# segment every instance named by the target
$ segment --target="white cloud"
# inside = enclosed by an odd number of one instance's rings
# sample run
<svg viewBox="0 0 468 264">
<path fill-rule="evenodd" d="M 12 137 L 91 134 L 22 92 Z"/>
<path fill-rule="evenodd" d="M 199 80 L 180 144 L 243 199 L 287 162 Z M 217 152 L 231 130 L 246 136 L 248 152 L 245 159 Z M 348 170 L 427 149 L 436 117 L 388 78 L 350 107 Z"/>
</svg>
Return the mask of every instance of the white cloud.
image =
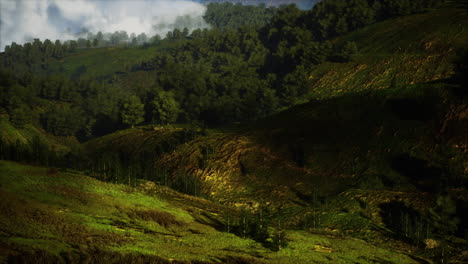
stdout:
<svg viewBox="0 0 468 264">
<path fill-rule="evenodd" d="M 203 21 L 202 17 L 206 10 L 206 7 L 198 3 L 186 0 L 104 0 L 0 0 L 0 50 L 13 42 L 21 44 L 34 38 L 39 38 L 43 40 L 47 38 L 53 40 L 58 39 L 65 40 L 75 38 L 67 31 L 67 27 L 77 31 L 81 28 L 85 28 L 92 32 L 112 32 L 123 30 L 129 34 L 134 33 L 145 33 L 149 36 L 157 34 L 163 36 L 174 27 L 178 16 L 190 16 L 193 25 L 184 25 L 190 29 L 209 26 Z"/>
</svg>

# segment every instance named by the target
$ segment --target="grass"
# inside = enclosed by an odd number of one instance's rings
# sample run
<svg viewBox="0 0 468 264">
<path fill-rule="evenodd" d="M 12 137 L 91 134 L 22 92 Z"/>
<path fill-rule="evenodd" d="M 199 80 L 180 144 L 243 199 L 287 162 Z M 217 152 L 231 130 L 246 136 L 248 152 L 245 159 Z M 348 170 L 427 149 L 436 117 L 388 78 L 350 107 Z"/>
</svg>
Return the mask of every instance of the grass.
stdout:
<svg viewBox="0 0 468 264">
<path fill-rule="evenodd" d="M 16 256 L 32 254 L 61 259 L 73 259 L 76 254 L 91 255 L 100 252 L 95 258 L 106 258 L 106 252 L 127 257 L 133 256 L 130 260 L 136 261 L 138 256 L 157 257 L 163 260 L 198 261 L 205 263 L 215 263 L 230 260 L 250 259 L 249 263 L 322 263 L 326 261 L 371 263 L 375 260 L 376 252 L 380 259 L 395 263 L 416 263 L 410 258 L 402 254 L 373 246 L 366 242 L 349 238 L 300 231 L 286 230 L 289 247 L 276 253 L 249 239 L 244 239 L 230 233 L 221 232 L 209 225 L 197 221 L 197 215 L 219 208 L 217 216 L 221 217 L 229 210 L 204 199 L 194 198 L 171 191 L 153 193 L 141 189 L 101 182 L 81 174 L 66 172 L 57 172 L 51 176 L 49 168 L 28 166 L 12 162 L 0 161 L 0 188 L 2 195 L 0 206 L 1 235 L 0 244 L 7 250 L 1 251 L 1 261 L 11 260 Z M 320 248 L 316 249 L 315 245 L 330 248 L 331 252 L 327 252 Z"/>
</svg>

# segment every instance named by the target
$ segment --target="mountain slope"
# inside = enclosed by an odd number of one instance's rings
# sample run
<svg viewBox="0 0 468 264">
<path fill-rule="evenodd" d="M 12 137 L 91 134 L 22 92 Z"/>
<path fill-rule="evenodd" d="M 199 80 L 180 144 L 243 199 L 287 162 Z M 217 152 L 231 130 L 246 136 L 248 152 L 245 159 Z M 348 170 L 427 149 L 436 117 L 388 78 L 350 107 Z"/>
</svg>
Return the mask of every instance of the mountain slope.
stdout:
<svg viewBox="0 0 468 264">
<path fill-rule="evenodd" d="M 237 263 L 351 263 L 428 263 L 417 255 L 440 261 L 464 262 L 467 230 L 468 113 L 466 89 L 459 77 L 464 75 L 454 66 L 458 50 L 467 46 L 468 12 L 461 8 L 446 8 L 432 12 L 404 17 L 375 24 L 340 38 L 336 42 L 355 41 L 361 50 L 352 61 L 345 63 L 326 62 L 311 68 L 310 101 L 251 124 L 223 129 L 143 126 L 119 131 L 90 141 L 83 146 L 87 155 L 83 168 L 90 176 L 110 182 L 124 183 L 132 187 L 103 183 L 80 174 L 0 162 L 2 196 L 7 197 L 1 206 L 2 240 L 5 256 L 24 255 L 28 258 L 57 258 L 61 251 L 70 252 L 59 257 L 72 261 L 96 257 L 108 262 L 152 261 L 164 263 L 172 259 L 202 263 L 228 262 Z M 82 64 L 92 70 L 116 58 L 115 63 L 97 72 L 96 78 L 118 79 L 120 74 L 128 87 L 139 80 L 146 85 L 154 81 L 151 72 L 119 72 L 127 66 L 120 63 L 112 50 L 96 49 L 73 55 L 64 59 L 66 74 L 74 75 Z M 125 56 L 132 54 L 133 64 L 151 49 L 124 50 Z M 270 221 L 266 233 L 257 232 L 263 224 L 262 216 Z M 289 245 L 279 251 L 271 250 L 274 244 L 278 250 L 285 239 Z M 189 196 L 173 191 L 169 187 L 195 196 Z M 248 234 L 256 240 L 240 239 Z M 94 64 L 103 57 L 107 60 L 100 64 Z M 226 233 L 228 229 L 237 235 Z"/>
<path fill-rule="evenodd" d="M 465 47 L 468 42 L 468 13 L 465 9 L 451 8 L 443 8 L 431 12 L 402 17 L 377 23 L 356 31 L 340 38 L 338 42 L 355 41 L 359 50 L 351 62 L 345 63 L 334 63 L 330 62 L 324 63 L 314 68 L 310 76 L 312 97 L 317 99 L 343 95 L 361 91 L 391 88 L 395 86 L 402 86 L 439 80 L 449 78 L 454 74 L 453 62 L 458 52 Z"/>
<path fill-rule="evenodd" d="M 468 28 L 468 12 L 464 9 L 446 8 L 432 12 L 404 17 L 375 24 L 336 40 L 357 42 L 360 52 L 351 63 L 326 63 L 312 68 L 310 103 L 299 105 L 255 123 L 232 130 L 212 131 L 176 145 L 168 151 L 159 153 L 152 158 L 152 168 L 165 170 L 165 175 L 177 180 L 180 175 L 189 175 L 201 181 L 201 193 L 225 204 L 254 209 L 267 206 L 287 224 L 295 227 L 312 226 L 362 238 L 406 251 L 414 244 L 422 248 L 427 238 L 444 240 L 455 235 L 461 242 L 446 242 L 452 253 L 452 260 L 457 261 L 466 240 L 461 239 L 466 229 L 466 191 L 468 160 L 468 109 L 463 84 L 457 76 L 464 76 L 455 66 L 459 50 L 464 48 L 468 42 L 467 35 L 462 33 Z M 102 153 L 112 149 L 125 149 L 139 132 L 128 130 L 122 132 L 119 141 L 104 138 L 98 145 L 92 142 L 87 145 L 91 152 Z M 455 213 L 448 213 L 444 223 L 459 223 L 449 237 L 436 227 L 439 223 L 431 212 L 437 211 L 440 196 L 456 204 Z M 419 253 L 439 259 L 439 247 Z M 402 227 L 400 217 L 410 219 L 412 224 Z M 386 241 L 392 235 L 408 243 Z M 421 226 L 426 226 L 426 235 L 422 236 Z M 147 132 L 157 137 L 157 132 Z"/>
<path fill-rule="evenodd" d="M 163 263 L 322 263 L 327 260 L 336 263 L 387 261 L 385 263 L 418 263 L 409 256 L 377 247 L 361 240 L 291 230 L 287 230 L 288 248 L 275 253 L 250 239 L 243 239 L 232 234 L 218 231 L 214 228 L 216 221 L 222 221 L 230 209 L 202 199 L 188 196 L 146 182 L 137 188 L 100 182 L 81 174 L 59 171 L 52 169 L 20 165 L 16 163 L 1 161 L 0 190 L 2 197 L 0 204 L 1 218 L 0 261 L 11 263 L 54 263 L 58 262 L 77 263 L 89 262 L 96 263 L 139 263 L 144 262 Z"/>
<path fill-rule="evenodd" d="M 240 193 L 255 197 L 265 184 L 294 185 L 302 182 L 304 187 L 291 187 L 303 195 L 319 192 L 324 196 L 364 184 L 371 179 L 379 179 L 381 187 L 425 188 L 396 168 L 400 159 L 409 158 L 425 162 L 428 170 L 448 168 L 450 177 L 463 173 L 465 165 L 466 125 L 466 100 L 458 96 L 459 85 L 444 81 L 454 74 L 453 62 L 456 50 L 468 42 L 466 35 L 459 32 L 468 26 L 468 13 L 462 9 L 447 8 L 424 14 L 419 14 L 378 23 L 346 36 L 336 41 L 357 41 L 362 53 L 351 63 L 324 63 L 315 68 L 311 76 L 323 74 L 312 80 L 312 102 L 297 106 L 236 132 L 230 133 L 216 133 L 175 144 L 170 151 L 160 152 L 153 159 L 156 168 L 166 168 L 173 177 L 179 172 L 194 175 L 205 182 L 204 193 L 231 197 L 217 197 L 223 200 L 231 200 L 233 195 Z M 123 144 L 138 141 L 138 136 L 130 130 L 122 133 L 119 141 L 112 140 L 112 136 L 88 143 L 91 151 L 97 153 L 120 150 L 134 155 L 137 148 L 129 152 Z M 158 132 L 144 132 L 151 136 L 158 138 Z M 450 29 L 454 22 L 458 27 Z M 351 72 L 350 68 L 355 68 L 358 72 Z M 425 74 L 418 75 L 419 70 Z"/>
</svg>

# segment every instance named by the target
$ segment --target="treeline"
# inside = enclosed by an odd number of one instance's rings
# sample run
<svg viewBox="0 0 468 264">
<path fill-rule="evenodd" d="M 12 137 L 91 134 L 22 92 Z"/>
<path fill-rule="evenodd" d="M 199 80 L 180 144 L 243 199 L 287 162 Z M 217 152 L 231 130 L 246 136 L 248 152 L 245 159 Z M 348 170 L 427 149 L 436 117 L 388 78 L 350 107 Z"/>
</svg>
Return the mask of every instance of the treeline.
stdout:
<svg viewBox="0 0 468 264">
<path fill-rule="evenodd" d="M 288 246 L 288 241 L 285 229 L 293 227 L 285 225 L 278 216 L 281 211 L 281 207 L 278 212 L 274 212 L 267 206 L 261 205 L 256 209 L 245 207 L 241 209 L 240 214 L 235 215 L 228 213 L 222 223 L 225 232 L 229 232 L 237 235 L 243 238 L 250 238 L 258 242 L 263 244 L 263 246 L 273 251 L 278 251 Z"/>
<path fill-rule="evenodd" d="M 159 169 L 154 167 L 154 161 L 163 154 L 172 151 L 179 145 L 189 141 L 200 135 L 203 135 L 204 131 L 199 131 L 189 128 L 174 132 L 168 139 L 157 144 L 151 151 L 144 151 L 136 153 L 130 153 L 120 150 L 105 150 L 94 152 L 87 151 L 80 146 L 76 146 L 68 150 L 59 150 L 53 147 L 47 139 L 35 135 L 31 140 L 25 141 L 17 140 L 13 143 L 6 140 L 0 136 L 0 160 L 11 160 L 28 164 L 45 166 L 57 169 L 72 169 L 85 172 L 88 175 L 96 178 L 100 180 L 114 183 L 125 184 L 135 187 L 143 180 L 152 181 L 171 188 L 180 192 L 197 196 L 201 195 L 201 181 L 190 173 L 180 171 L 172 173 L 165 169 Z"/>
<path fill-rule="evenodd" d="M 36 72 L 41 69 L 47 69 L 50 58 L 60 59 L 67 54 L 83 48 L 115 46 L 122 45 L 132 47 L 132 46 L 151 45 L 157 44 L 163 37 L 172 38 L 189 37 L 189 28 L 196 26 L 205 26 L 200 21 L 196 21 L 190 17 L 178 17 L 172 25 L 162 25 L 163 28 L 172 27 L 175 31 L 169 31 L 164 37 L 157 34 L 153 36 L 148 36 L 144 33 L 137 34 L 124 31 L 88 33 L 81 33 L 81 35 L 86 35 L 74 40 L 69 40 L 62 43 L 60 40 L 52 41 L 47 39 L 43 42 L 39 39 L 35 39 L 31 42 L 26 43 L 22 45 L 15 43 L 5 46 L 3 61 L 3 65 L 9 68 L 20 65 L 25 65 L 27 68 L 19 70 Z M 210 3 L 207 8 L 204 18 L 208 24 L 220 29 L 234 29 L 245 25 L 258 27 L 263 26 L 268 23 L 275 13 L 276 8 L 263 5 L 255 6 L 246 6 L 238 4 L 224 3 Z"/>
<path fill-rule="evenodd" d="M 58 168 L 79 168 L 81 164 L 80 162 L 80 158 L 77 152 L 70 152 L 68 151 L 64 152 L 53 149 L 47 141 L 35 135 L 30 141 L 25 142 L 17 140 L 13 143 L 7 141 L 0 137 L 0 160 L 11 160 L 36 165 L 40 165 Z"/>
<path fill-rule="evenodd" d="M 268 7 L 263 3 L 259 5 L 249 5 L 235 4 L 227 2 L 222 3 L 209 3 L 207 6 L 207 10 L 203 18 L 211 25 L 221 30 L 232 29 L 236 29 L 244 26 L 261 27 L 267 24 L 275 14 L 277 9 L 274 7 Z"/>
<path fill-rule="evenodd" d="M 158 142 L 152 143 L 143 150 L 135 151 L 130 151 L 117 148 L 108 147 L 105 149 L 99 149 L 87 150 L 82 153 L 85 157 L 82 168 L 88 174 L 101 180 L 119 183 L 123 183 L 136 187 L 140 180 L 152 181 L 184 193 L 197 196 L 201 194 L 201 184 L 200 180 L 189 173 L 180 171 L 173 173 L 164 168 L 155 168 L 154 162 L 164 154 L 174 151 L 176 147 L 192 140 L 199 136 L 205 135 L 205 131 L 192 128 L 176 130 L 171 133 Z"/>
<path fill-rule="evenodd" d="M 56 76 L 42 77 L 28 73 L 18 76 L 13 71 L 5 69 L 0 69 L 0 111 L 6 113 L 11 123 L 18 128 L 22 128 L 29 124 L 41 127 L 53 134 L 59 136 L 76 136 L 84 140 L 94 135 L 111 132 L 120 126 L 119 110 L 126 95 L 119 90 L 113 90 L 109 87 L 95 81 L 69 80 L 62 76 Z M 99 130 L 104 127 L 108 129 Z"/>
<path fill-rule="evenodd" d="M 49 63 L 52 58 L 59 59 L 63 58 L 66 55 L 75 51 L 78 46 L 77 41 L 74 40 L 63 43 L 59 40 L 53 42 L 47 39 L 43 42 L 37 38 L 32 43 L 28 42 L 23 45 L 20 45 L 14 42 L 10 45 L 5 46 L 4 52 L 2 55 L 2 66 L 9 68 L 21 73 L 30 72 L 38 72 L 42 70 L 47 70 Z"/>
<path fill-rule="evenodd" d="M 343 34 L 373 23 L 391 18 L 424 12 L 429 8 L 433 8 L 439 6 L 445 2 L 445 0 L 354 0 L 350 1 L 336 0 L 328 0 L 317 3 L 302 19 L 304 24 L 313 34 L 316 40 L 322 40 L 329 39 Z"/>
</svg>

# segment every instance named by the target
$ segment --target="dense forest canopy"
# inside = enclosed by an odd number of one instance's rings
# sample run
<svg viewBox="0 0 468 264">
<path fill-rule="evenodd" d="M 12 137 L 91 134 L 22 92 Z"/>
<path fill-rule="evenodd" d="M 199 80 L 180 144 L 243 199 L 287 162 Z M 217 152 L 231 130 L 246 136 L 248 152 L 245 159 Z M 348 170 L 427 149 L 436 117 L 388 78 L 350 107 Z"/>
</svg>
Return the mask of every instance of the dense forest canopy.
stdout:
<svg viewBox="0 0 468 264">
<path fill-rule="evenodd" d="M 312 66 L 327 60 L 342 62 L 349 61 L 359 50 L 354 42 L 343 43 L 331 40 L 341 35 L 378 21 L 402 15 L 422 12 L 441 3 L 441 1 L 369 0 L 356 0 L 350 1 L 331 0 L 318 3 L 310 10 L 300 10 L 294 5 L 278 7 L 232 5 L 228 3 L 210 3 L 204 18 L 214 27 L 210 29 L 196 29 L 191 32 L 186 28 L 176 28 L 165 36 L 130 35 L 124 31 L 109 33 L 88 34 L 88 39 L 71 40 L 66 42 L 36 39 L 31 43 L 21 45 L 14 43 L 5 47 L 5 51 L 1 56 L 2 71 L 0 99 L 2 110 L 8 114 L 12 123 L 19 127 L 32 122 L 57 135 L 77 136 L 83 139 L 107 133 L 119 128 L 146 123 L 166 124 L 176 122 L 217 125 L 258 119 L 307 99 L 308 71 Z M 82 49 L 91 49 L 114 45 L 144 49 L 157 47 L 152 57 L 128 67 L 129 72 L 147 72 L 154 76 L 154 83 L 143 87 L 122 85 L 117 75 L 107 77 L 101 81 L 82 78 L 87 66 L 80 67 L 70 79 L 49 69 L 50 63 L 71 55 Z M 38 108 L 47 110 L 39 112 L 30 110 Z"/>
</svg>

